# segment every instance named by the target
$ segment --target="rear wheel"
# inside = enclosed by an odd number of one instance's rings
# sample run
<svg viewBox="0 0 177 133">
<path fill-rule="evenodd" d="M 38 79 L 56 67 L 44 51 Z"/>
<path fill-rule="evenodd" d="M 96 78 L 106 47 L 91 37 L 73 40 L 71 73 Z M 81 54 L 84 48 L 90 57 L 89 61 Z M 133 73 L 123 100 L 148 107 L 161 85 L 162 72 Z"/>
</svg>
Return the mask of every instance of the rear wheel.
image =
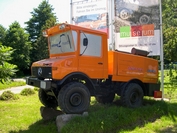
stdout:
<svg viewBox="0 0 177 133">
<path fill-rule="evenodd" d="M 115 93 L 109 93 L 108 95 L 104 96 L 95 96 L 95 97 L 97 101 L 98 102 L 103 104 L 112 103 L 115 97 Z"/>
<path fill-rule="evenodd" d="M 53 96 L 47 95 L 47 94 L 44 90 L 40 88 L 38 94 L 39 99 L 42 104 L 47 107 L 52 108 L 57 108 L 58 104 L 56 98 Z"/>
<path fill-rule="evenodd" d="M 127 107 L 131 107 L 133 108 L 138 107 L 142 105 L 143 97 L 143 91 L 140 85 L 139 85 L 135 83 L 129 83 L 125 88 L 123 91 L 122 95 L 121 96 L 122 101 L 123 105 Z"/>
<path fill-rule="evenodd" d="M 81 83 L 73 82 L 71 82 L 62 87 L 59 93 L 58 98 L 58 103 L 62 111 L 66 113 L 77 114 L 83 113 L 84 111 L 88 110 L 90 103 L 90 93 L 86 86 Z"/>
</svg>

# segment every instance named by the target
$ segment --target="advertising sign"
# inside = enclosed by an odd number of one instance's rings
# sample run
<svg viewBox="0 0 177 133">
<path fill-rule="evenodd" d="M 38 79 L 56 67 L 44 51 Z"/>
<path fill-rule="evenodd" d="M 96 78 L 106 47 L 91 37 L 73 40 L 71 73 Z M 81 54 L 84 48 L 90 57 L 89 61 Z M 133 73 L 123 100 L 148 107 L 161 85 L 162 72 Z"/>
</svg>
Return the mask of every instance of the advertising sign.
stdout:
<svg viewBox="0 0 177 133">
<path fill-rule="evenodd" d="M 108 16 L 107 9 L 107 0 L 80 0 L 82 1 L 76 0 L 72 0 L 72 12 L 71 17 L 72 15 L 73 24 L 88 28 L 102 31 L 106 32 L 108 31 L 107 24 L 107 14 Z"/>
<path fill-rule="evenodd" d="M 115 49 L 122 51 L 131 52 L 131 49 L 134 48 L 145 50 L 151 53 L 149 55 L 153 56 L 160 55 L 160 25 L 159 27 L 160 21 L 160 12 L 158 0 L 115 0 L 115 18 L 114 27 L 115 27 L 114 31 L 115 35 Z"/>
</svg>

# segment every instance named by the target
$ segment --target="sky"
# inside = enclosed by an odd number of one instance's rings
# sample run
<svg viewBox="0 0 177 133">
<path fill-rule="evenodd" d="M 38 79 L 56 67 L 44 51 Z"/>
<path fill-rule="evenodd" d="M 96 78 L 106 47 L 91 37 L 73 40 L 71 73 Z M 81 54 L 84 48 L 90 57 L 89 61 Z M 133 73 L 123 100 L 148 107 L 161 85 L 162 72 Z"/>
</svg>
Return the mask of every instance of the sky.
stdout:
<svg viewBox="0 0 177 133">
<path fill-rule="evenodd" d="M 25 26 L 24 22 L 30 21 L 28 20 L 32 17 L 30 13 L 31 12 L 32 12 L 35 7 L 36 9 L 43 0 L 0 0 L 0 23 L 3 27 L 8 28 L 9 28 L 9 25 L 16 21 L 24 28 Z M 50 4 L 53 6 L 54 10 L 53 12 L 56 13 L 57 19 L 58 17 L 59 22 L 66 22 L 64 21 L 70 22 L 70 0 L 48 0 L 49 4 Z"/>
<path fill-rule="evenodd" d="M 15 21 L 19 22 L 22 28 L 23 27 L 24 29 L 25 25 L 24 22 L 28 22 L 31 17 L 30 11 L 31 13 L 33 10 L 33 8 L 37 8 L 39 5 L 43 0 L 0 0 L 0 24 L 4 26 L 3 27 L 7 28 Z M 56 13 L 57 19 L 58 17 L 59 22 L 63 22 L 68 21 L 66 22 L 70 23 L 70 0 L 47 0 L 49 3 L 50 4 L 53 6 L 54 10 L 53 12 Z M 154 0 L 149 0 L 148 3 L 154 2 Z M 72 0 L 75 1 L 81 1 L 79 0 Z M 157 2 L 159 1 L 157 0 L 156 0 Z M 144 0 L 140 0 L 142 1 Z"/>
</svg>

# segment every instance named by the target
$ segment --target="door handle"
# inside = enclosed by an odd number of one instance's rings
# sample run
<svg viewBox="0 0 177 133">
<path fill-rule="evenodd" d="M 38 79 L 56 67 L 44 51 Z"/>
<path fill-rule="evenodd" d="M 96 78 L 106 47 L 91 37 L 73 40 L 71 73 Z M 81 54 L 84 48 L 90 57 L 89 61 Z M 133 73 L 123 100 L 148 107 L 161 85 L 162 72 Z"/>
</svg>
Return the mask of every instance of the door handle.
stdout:
<svg viewBox="0 0 177 133">
<path fill-rule="evenodd" d="M 99 65 L 103 65 L 103 63 L 102 62 L 98 62 Z"/>
</svg>

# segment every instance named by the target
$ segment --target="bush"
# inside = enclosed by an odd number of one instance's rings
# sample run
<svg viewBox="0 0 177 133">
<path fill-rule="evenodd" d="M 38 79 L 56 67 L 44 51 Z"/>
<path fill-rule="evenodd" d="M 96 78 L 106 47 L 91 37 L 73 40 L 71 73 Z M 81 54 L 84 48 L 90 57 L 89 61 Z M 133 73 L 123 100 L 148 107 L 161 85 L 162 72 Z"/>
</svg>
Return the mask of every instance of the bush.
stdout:
<svg viewBox="0 0 177 133">
<path fill-rule="evenodd" d="M 39 91 L 39 88 L 38 87 L 34 87 L 34 91 Z"/>
<path fill-rule="evenodd" d="M 13 49 L 11 47 L 3 46 L 1 42 L 0 43 L 0 82 L 5 83 L 3 82 L 9 81 L 12 76 L 16 74 L 14 73 L 18 70 L 16 70 L 17 66 L 12 64 L 8 63 L 12 58 L 11 56 L 13 52 Z"/>
<path fill-rule="evenodd" d="M 6 100 L 4 101 L 11 100 L 15 100 L 19 99 L 18 95 L 16 95 L 10 91 L 4 91 L 0 97 L 0 100 Z"/>
<path fill-rule="evenodd" d="M 24 96 L 32 95 L 36 93 L 35 92 L 33 89 L 29 88 L 26 88 L 22 90 L 20 94 Z"/>
</svg>

